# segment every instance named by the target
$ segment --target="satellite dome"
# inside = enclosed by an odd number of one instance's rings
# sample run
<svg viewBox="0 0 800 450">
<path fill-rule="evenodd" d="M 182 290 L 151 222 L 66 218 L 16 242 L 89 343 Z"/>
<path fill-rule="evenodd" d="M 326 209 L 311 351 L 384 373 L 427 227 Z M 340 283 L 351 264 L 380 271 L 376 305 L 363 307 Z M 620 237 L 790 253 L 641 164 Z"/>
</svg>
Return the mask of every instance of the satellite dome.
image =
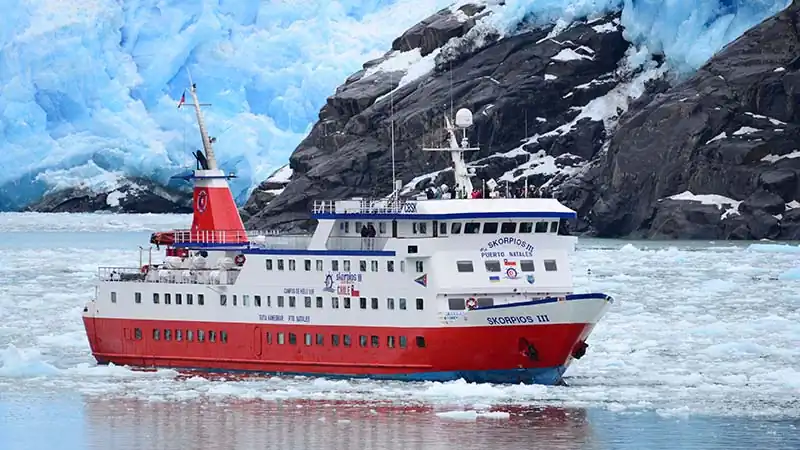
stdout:
<svg viewBox="0 0 800 450">
<path fill-rule="evenodd" d="M 473 125 L 473 116 L 470 110 L 465 108 L 461 108 L 463 109 L 458 110 L 456 114 L 455 121 L 456 126 L 460 128 L 467 128 Z"/>
</svg>

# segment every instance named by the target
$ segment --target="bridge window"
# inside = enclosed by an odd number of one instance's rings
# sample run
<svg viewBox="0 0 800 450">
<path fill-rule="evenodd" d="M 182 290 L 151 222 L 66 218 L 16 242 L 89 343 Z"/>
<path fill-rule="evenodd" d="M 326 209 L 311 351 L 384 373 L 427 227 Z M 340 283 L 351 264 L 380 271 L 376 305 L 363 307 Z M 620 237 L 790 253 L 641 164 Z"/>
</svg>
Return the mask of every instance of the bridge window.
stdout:
<svg viewBox="0 0 800 450">
<path fill-rule="evenodd" d="M 362 309 L 366 309 L 367 307 L 367 299 L 363 297 L 361 297 L 359 298 L 360 304 L 360 308 Z"/>
<path fill-rule="evenodd" d="M 498 223 L 494 222 L 485 222 L 483 225 L 483 234 L 496 234 L 498 231 Z"/>
<path fill-rule="evenodd" d="M 355 224 L 354 228 L 354 232 L 359 233 L 361 232 L 362 227 L 364 227 L 364 226 L 361 221 L 356 221 Z"/>
<path fill-rule="evenodd" d="M 288 262 L 288 267 L 289 271 L 296 271 L 296 261 L 293 259 L 289 259 Z"/>
<path fill-rule="evenodd" d="M 463 261 L 457 261 L 457 266 L 458 272 L 474 272 L 473 264 L 472 261 L 465 261 L 461 260 Z"/>
<path fill-rule="evenodd" d="M 288 300 L 289 302 L 289 307 L 291 308 L 295 308 L 296 306 L 296 297 L 294 296 L 289 296 Z"/>
<path fill-rule="evenodd" d="M 332 304 L 332 308 L 334 309 L 338 309 L 339 307 L 339 298 L 337 297 L 333 297 L 331 298 Z"/>
<path fill-rule="evenodd" d="M 372 336 L 371 337 L 371 346 L 374 348 L 378 348 L 379 346 L 379 337 L 374 335 Z"/>
<path fill-rule="evenodd" d="M 364 260 L 360 260 L 359 263 L 359 268 L 360 272 L 366 272 L 367 270 L 367 262 Z"/>
<path fill-rule="evenodd" d="M 339 261 L 337 260 L 331 260 L 331 270 L 334 271 L 338 271 L 339 269 Z"/>
<path fill-rule="evenodd" d="M 506 222 L 501 224 L 500 232 L 506 234 L 512 234 L 516 232 L 516 225 L 518 225 L 514 222 Z"/>
<path fill-rule="evenodd" d="M 153 332 L 153 339 L 157 341 L 160 340 L 160 330 L 158 329 L 154 329 Z"/>
<path fill-rule="evenodd" d="M 237 301 L 237 295 L 235 294 L 233 295 L 232 296 L 232 304 L 233 306 L 237 306 L 238 302 Z"/>
<path fill-rule="evenodd" d="M 311 296 L 305 296 L 304 299 L 304 306 L 307 308 L 311 308 L 312 306 L 312 300 Z"/>
<path fill-rule="evenodd" d="M 446 235 L 448 230 L 447 223 L 445 222 L 441 222 L 439 225 L 439 234 L 442 235 Z"/>
<path fill-rule="evenodd" d="M 394 298 L 387 298 L 387 309 L 392 310 L 396 309 L 395 308 L 395 303 Z"/>
<path fill-rule="evenodd" d="M 343 271 L 346 272 L 350 272 L 351 270 L 351 264 L 350 260 L 344 260 L 343 263 Z"/>
<path fill-rule="evenodd" d="M 400 336 L 399 339 L 399 347 L 402 348 L 407 348 L 407 340 L 406 336 Z"/>
<path fill-rule="evenodd" d="M 544 265 L 545 271 L 557 271 L 557 265 L 555 260 L 544 260 Z"/>
<path fill-rule="evenodd" d="M 387 347 L 392 348 L 396 347 L 395 346 L 395 337 L 393 336 L 388 336 L 387 339 Z"/>
<path fill-rule="evenodd" d="M 351 307 L 351 298 L 349 297 L 344 297 L 343 300 L 343 305 L 345 309 L 350 309 Z"/>
<path fill-rule="evenodd" d="M 277 270 L 279 271 L 283 271 L 284 269 L 284 260 L 282 259 L 278 259 L 277 262 Z"/>
<path fill-rule="evenodd" d="M 534 272 L 535 270 L 534 261 L 532 260 L 520 260 L 520 267 L 521 271 L 526 272 Z"/>
<path fill-rule="evenodd" d="M 535 233 L 544 233 L 548 231 L 548 222 L 544 222 L 540 221 L 536 222 L 535 229 Z"/>
<path fill-rule="evenodd" d="M 463 298 L 449 298 L 448 301 L 449 309 L 452 310 L 465 310 L 465 299 Z"/>
<path fill-rule="evenodd" d="M 285 336 L 283 332 L 279 332 L 277 336 L 277 342 L 279 345 L 283 345 L 285 342 Z"/>
<path fill-rule="evenodd" d="M 134 331 L 134 339 L 137 340 L 141 340 L 142 338 L 142 332 L 140 328 L 135 328 Z"/>
<path fill-rule="evenodd" d="M 378 298 L 371 298 L 371 309 L 376 310 L 378 309 Z"/>
<path fill-rule="evenodd" d="M 203 306 L 204 304 L 204 294 L 197 294 L 198 298 L 198 305 Z"/>
<path fill-rule="evenodd" d="M 280 307 L 284 307 L 285 305 L 285 300 L 284 296 L 277 296 L 277 306 Z"/>
<path fill-rule="evenodd" d="M 478 307 L 489 307 L 494 306 L 494 303 L 493 298 L 482 298 L 478 297 L 477 300 Z"/>
<path fill-rule="evenodd" d="M 427 223 L 425 222 L 412 222 L 412 228 L 413 234 L 427 234 Z"/>
<path fill-rule="evenodd" d="M 305 261 L 304 259 L 304 267 L 305 271 L 311 271 L 311 265 L 312 263 L 310 259 L 306 259 Z"/>
<path fill-rule="evenodd" d="M 153 293 L 153 303 L 155 304 L 159 304 L 159 294 L 157 293 Z"/>
<path fill-rule="evenodd" d="M 220 294 L 220 305 L 222 306 L 226 306 L 227 302 L 227 296 L 224 294 Z"/>
<path fill-rule="evenodd" d="M 407 302 L 406 298 L 399 298 L 399 309 L 402 310 L 406 310 L 407 308 Z"/>
<path fill-rule="evenodd" d="M 312 344 L 312 335 L 309 333 L 305 333 L 304 338 L 304 342 L 306 346 L 311 346 Z"/>
<path fill-rule="evenodd" d="M 363 335 L 360 335 L 359 338 L 359 343 L 360 347 L 367 347 L 367 336 Z"/>
<path fill-rule="evenodd" d="M 316 260 L 315 261 L 315 267 L 316 271 L 323 271 L 323 260 L 318 259 Z"/>
<path fill-rule="evenodd" d="M 296 345 L 297 342 L 297 338 L 295 333 L 289 333 L 288 336 L 288 341 L 290 345 Z"/>
<path fill-rule="evenodd" d="M 426 346 L 425 338 L 422 336 L 417 336 L 416 339 L 416 343 L 417 347 L 421 348 L 425 348 Z"/>
<path fill-rule="evenodd" d="M 164 304 L 171 304 L 171 294 L 169 293 L 165 293 L 164 296 Z"/>
<path fill-rule="evenodd" d="M 319 296 L 317 296 L 316 299 L 316 307 L 319 308 L 323 308 L 323 297 Z"/>
<path fill-rule="evenodd" d="M 550 222 L 550 232 L 552 233 L 556 233 L 558 232 L 559 222 L 557 221 L 554 221 Z"/>
<path fill-rule="evenodd" d="M 388 260 L 387 263 L 387 272 L 394 272 L 394 261 L 392 260 Z"/>
<path fill-rule="evenodd" d="M 202 330 L 197 330 L 197 342 L 204 342 L 205 340 L 205 332 Z"/>
<path fill-rule="evenodd" d="M 423 310 L 424 306 L 424 299 L 422 298 L 416 298 L 416 309 L 419 310 Z"/>
<path fill-rule="evenodd" d="M 135 292 L 134 295 L 134 299 L 135 303 L 140 304 L 141 304 L 142 298 L 142 294 L 139 292 Z"/>
<path fill-rule="evenodd" d="M 372 260 L 371 263 L 371 271 L 374 272 L 378 272 L 379 264 L 380 263 L 376 260 Z"/>
<path fill-rule="evenodd" d="M 410 254 L 414 254 L 418 253 L 418 246 L 414 245 L 409 245 L 407 248 L 408 253 Z"/>
<path fill-rule="evenodd" d="M 262 306 L 262 302 L 261 297 L 260 295 L 255 295 L 254 298 L 254 306 L 256 307 L 260 307 Z"/>
<path fill-rule="evenodd" d="M 112 303 L 116 303 L 117 301 L 117 293 L 115 292 L 111 292 L 110 295 L 110 299 Z"/>
<path fill-rule="evenodd" d="M 265 263 L 267 272 L 268 271 L 272 271 L 273 269 L 273 263 L 272 259 L 266 259 Z"/>
<path fill-rule="evenodd" d="M 484 262 L 486 271 L 489 272 L 500 272 L 501 270 L 500 262 L 496 260 L 485 260 Z"/>
<path fill-rule="evenodd" d="M 451 234 L 460 234 L 461 232 L 462 224 L 459 222 L 453 222 L 451 226 Z"/>
<path fill-rule="evenodd" d="M 178 293 L 176 293 L 175 296 L 175 304 L 177 305 L 181 305 L 182 303 L 182 294 Z"/>
<path fill-rule="evenodd" d="M 350 347 L 351 345 L 351 339 L 350 335 L 343 335 L 343 343 L 345 347 Z"/>
<path fill-rule="evenodd" d="M 320 345 L 320 346 L 324 345 L 324 335 L 322 334 L 316 334 L 316 345 Z"/>
<path fill-rule="evenodd" d="M 420 273 L 424 272 L 424 266 L 423 261 L 419 260 L 415 262 L 416 270 L 419 274 Z"/>
<path fill-rule="evenodd" d="M 331 340 L 332 346 L 339 346 L 340 342 L 340 336 L 337 334 L 332 334 L 331 336 Z"/>
<path fill-rule="evenodd" d="M 519 233 L 531 233 L 533 229 L 533 226 L 531 222 L 521 222 L 519 226 Z"/>
<path fill-rule="evenodd" d="M 186 294 L 186 304 L 189 305 L 193 305 L 193 294 L 189 293 L 190 294 Z"/>
<path fill-rule="evenodd" d="M 476 222 L 470 222 L 465 224 L 464 231 L 465 234 L 476 234 L 479 232 L 480 228 L 480 223 Z"/>
</svg>

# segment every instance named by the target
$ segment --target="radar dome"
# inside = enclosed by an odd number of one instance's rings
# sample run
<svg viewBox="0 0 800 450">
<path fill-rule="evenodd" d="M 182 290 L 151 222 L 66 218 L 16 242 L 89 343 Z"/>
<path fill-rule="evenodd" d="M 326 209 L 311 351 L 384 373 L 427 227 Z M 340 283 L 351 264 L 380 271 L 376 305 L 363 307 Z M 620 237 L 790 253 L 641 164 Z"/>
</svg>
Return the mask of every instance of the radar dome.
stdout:
<svg viewBox="0 0 800 450">
<path fill-rule="evenodd" d="M 455 121 L 456 126 L 460 128 L 467 128 L 473 125 L 473 116 L 470 110 L 465 108 L 461 108 L 463 109 L 458 110 L 456 114 Z"/>
</svg>

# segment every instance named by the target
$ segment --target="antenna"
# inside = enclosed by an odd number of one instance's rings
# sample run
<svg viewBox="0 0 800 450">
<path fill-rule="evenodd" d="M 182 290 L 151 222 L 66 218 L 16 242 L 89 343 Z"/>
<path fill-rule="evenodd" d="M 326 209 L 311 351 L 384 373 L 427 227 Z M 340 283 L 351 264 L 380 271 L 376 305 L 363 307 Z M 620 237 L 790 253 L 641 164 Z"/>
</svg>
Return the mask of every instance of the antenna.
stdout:
<svg viewBox="0 0 800 450">
<path fill-rule="evenodd" d="M 201 105 L 196 94 L 196 86 L 193 81 L 188 66 L 187 68 L 187 72 L 190 83 L 190 87 L 189 91 L 192 97 L 198 124 L 208 164 L 208 170 L 214 170 L 218 169 L 217 163 L 215 158 L 211 140 L 209 138 L 204 122 L 200 106 Z"/>
<path fill-rule="evenodd" d="M 390 90 L 390 107 L 391 145 L 392 169 L 392 192 L 395 192 L 397 189 L 396 170 L 395 163 L 396 163 L 395 156 L 395 147 L 394 124 L 394 118 L 393 95 L 394 89 L 393 87 L 391 92 Z M 393 75 L 390 71 L 390 86 L 393 86 Z"/>
</svg>

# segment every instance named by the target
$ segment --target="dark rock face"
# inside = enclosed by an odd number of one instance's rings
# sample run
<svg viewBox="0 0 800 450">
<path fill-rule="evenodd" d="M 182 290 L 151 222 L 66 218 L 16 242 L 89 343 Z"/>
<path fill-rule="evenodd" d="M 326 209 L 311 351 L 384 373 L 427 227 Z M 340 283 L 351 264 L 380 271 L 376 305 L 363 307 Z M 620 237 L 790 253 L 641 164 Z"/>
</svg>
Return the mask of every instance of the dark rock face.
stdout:
<svg viewBox="0 0 800 450">
<path fill-rule="evenodd" d="M 47 194 L 39 201 L 26 207 L 24 211 L 43 212 L 65 212 L 74 213 L 104 211 L 118 213 L 192 213 L 192 194 L 190 189 L 176 189 L 162 186 L 148 179 L 123 179 L 116 188 L 108 192 L 99 193 L 85 188 L 72 188 Z"/>
</svg>

